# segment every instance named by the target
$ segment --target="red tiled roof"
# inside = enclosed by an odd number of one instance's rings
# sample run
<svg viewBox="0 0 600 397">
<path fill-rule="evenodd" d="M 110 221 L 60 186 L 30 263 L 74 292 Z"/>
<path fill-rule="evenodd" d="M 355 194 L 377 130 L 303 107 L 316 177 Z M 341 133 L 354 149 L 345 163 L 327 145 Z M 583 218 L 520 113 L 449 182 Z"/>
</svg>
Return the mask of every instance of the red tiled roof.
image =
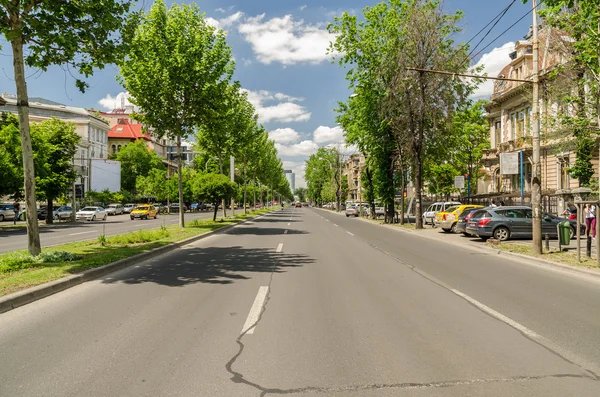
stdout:
<svg viewBox="0 0 600 397">
<path fill-rule="evenodd" d="M 109 138 L 116 138 L 136 140 L 143 139 L 151 142 L 151 138 L 149 135 L 142 132 L 142 124 L 132 124 L 127 121 L 127 119 L 119 119 L 118 123 L 109 130 L 108 135 Z"/>
</svg>

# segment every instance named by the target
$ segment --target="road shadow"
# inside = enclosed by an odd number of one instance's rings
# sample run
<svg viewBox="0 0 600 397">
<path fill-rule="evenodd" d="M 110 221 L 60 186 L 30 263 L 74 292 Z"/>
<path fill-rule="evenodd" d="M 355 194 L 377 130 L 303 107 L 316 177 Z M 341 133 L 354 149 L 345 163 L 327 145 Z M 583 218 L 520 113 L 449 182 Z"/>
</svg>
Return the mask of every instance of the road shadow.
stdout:
<svg viewBox="0 0 600 397">
<path fill-rule="evenodd" d="M 282 218 L 260 218 L 252 220 L 252 222 L 259 223 L 259 222 L 264 223 L 268 223 L 272 222 L 277 223 L 281 223 L 300 222 L 296 220 L 290 220 L 289 217 L 284 217 Z"/>
<path fill-rule="evenodd" d="M 278 228 L 272 228 L 242 227 L 238 227 L 228 231 L 227 234 L 234 235 L 257 235 L 262 236 L 279 235 L 283 235 L 285 230 L 288 230 L 287 234 L 290 235 L 296 234 L 297 235 L 304 234 L 308 234 L 308 232 L 301 230 L 290 229 Z"/>
<path fill-rule="evenodd" d="M 229 247 L 191 248 L 181 250 L 175 255 L 171 255 L 166 263 L 148 263 L 124 278 L 103 277 L 102 282 L 108 284 L 122 283 L 131 284 L 139 284 L 149 282 L 167 286 L 178 287 L 196 283 L 225 284 L 230 284 L 235 281 L 251 279 L 249 273 L 283 273 L 289 268 L 297 267 L 316 262 L 311 258 L 302 254 L 293 254 L 277 253 L 273 249 L 255 248 L 244 248 L 239 246 Z"/>
</svg>

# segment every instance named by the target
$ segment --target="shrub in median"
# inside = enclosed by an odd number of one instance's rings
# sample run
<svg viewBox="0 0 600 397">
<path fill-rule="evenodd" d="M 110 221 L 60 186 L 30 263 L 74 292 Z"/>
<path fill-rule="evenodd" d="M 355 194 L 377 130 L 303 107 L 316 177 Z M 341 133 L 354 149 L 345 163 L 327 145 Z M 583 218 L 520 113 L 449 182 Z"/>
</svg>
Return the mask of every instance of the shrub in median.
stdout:
<svg viewBox="0 0 600 397">
<path fill-rule="evenodd" d="M 32 256 L 26 253 L 13 253 L 0 257 L 0 273 L 9 273 L 13 271 L 35 267 L 37 267 L 46 263 L 54 263 L 75 261 L 81 259 L 81 255 L 76 255 L 68 252 L 54 251 L 47 252 L 43 252 L 38 256 Z"/>
</svg>

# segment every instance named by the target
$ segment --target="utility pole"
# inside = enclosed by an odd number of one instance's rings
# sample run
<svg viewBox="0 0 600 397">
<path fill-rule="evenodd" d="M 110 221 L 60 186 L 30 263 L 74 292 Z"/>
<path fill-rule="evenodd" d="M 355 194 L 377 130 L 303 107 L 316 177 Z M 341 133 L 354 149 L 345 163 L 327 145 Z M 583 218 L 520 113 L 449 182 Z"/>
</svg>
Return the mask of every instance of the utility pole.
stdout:
<svg viewBox="0 0 600 397">
<path fill-rule="evenodd" d="M 532 119 L 533 123 L 532 128 L 533 163 L 531 187 L 531 202 L 533 214 L 533 228 L 532 232 L 533 242 L 533 253 L 540 254 L 543 252 L 542 247 L 542 235 L 541 224 L 542 220 L 541 199 L 541 175 L 540 152 L 540 129 L 539 106 L 539 66 L 538 62 L 539 54 L 538 28 L 537 17 L 537 0 L 532 0 L 533 14 L 533 23 L 532 27 L 533 31 L 533 88 Z"/>
</svg>

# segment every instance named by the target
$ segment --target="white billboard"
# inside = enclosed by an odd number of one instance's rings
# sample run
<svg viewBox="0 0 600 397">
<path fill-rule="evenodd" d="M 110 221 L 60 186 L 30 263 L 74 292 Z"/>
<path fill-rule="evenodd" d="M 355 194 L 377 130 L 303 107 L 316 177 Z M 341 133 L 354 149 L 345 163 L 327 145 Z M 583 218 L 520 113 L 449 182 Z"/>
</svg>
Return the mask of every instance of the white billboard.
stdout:
<svg viewBox="0 0 600 397">
<path fill-rule="evenodd" d="M 100 192 L 107 189 L 112 192 L 117 192 L 121 190 L 121 165 L 119 161 L 103 159 L 91 159 L 89 166 L 89 190 Z"/>
<path fill-rule="evenodd" d="M 519 174 L 519 152 L 512 152 L 510 153 L 500 153 L 500 172 L 502 175 L 506 175 Z"/>
<path fill-rule="evenodd" d="M 465 176 L 454 176 L 454 188 L 460 189 L 464 189 Z"/>
</svg>

